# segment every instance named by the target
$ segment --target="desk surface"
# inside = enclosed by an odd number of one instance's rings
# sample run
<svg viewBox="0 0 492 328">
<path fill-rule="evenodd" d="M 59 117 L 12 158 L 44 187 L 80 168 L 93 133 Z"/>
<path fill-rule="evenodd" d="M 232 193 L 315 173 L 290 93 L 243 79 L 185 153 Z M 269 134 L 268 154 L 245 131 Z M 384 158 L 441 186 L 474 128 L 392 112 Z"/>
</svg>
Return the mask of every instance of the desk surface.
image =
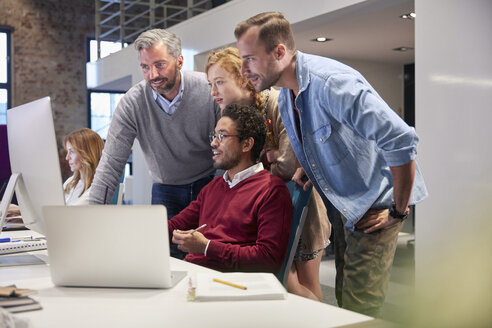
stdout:
<svg viewBox="0 0 492 328">
<path fill-rule="evenodd" d="M 372 320 L 372 318 L 336 307 L 289 294 L 286 300 L 213 302 L 190 302 L 186 301 L 188 277 L 179 282 L 174 288 L 165 290 L 143 289 L 89 288 L 55 287 L 50 278 L 49 268 L 47 264 L 0 267 L 0 285 L 16 284 L 19 288 L 29 288 L 39 290 L 36 296 L 44 310 L 15 314 L 30 319 L 33 327 L 178 327 L 270 327 L 330 327 L 346 325 Z M 172 270 L 188 271 L 188 275 L 192 276 L 199 272 L 211 272 L 209 269 L 171 258 Z M 46 250 L 29 253 L 46 257 Z"/>
</svg>

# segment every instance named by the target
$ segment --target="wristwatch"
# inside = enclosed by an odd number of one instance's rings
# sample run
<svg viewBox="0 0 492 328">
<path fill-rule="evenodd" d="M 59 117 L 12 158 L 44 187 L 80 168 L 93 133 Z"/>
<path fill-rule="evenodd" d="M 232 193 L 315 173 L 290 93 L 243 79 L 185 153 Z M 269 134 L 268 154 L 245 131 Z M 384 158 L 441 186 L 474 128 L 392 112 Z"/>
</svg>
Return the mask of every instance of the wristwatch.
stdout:
<svg viewBox="0 0 492 328">
<path fill-rule="evenodd" d="M 409 210 L 402 214 L 397 211 L 394 202 L 389 210 L 389 215 L 394 218 L 399 219 L 403 221 L 404 220 L 408 217 L 409 211 Z"/>
</svg>

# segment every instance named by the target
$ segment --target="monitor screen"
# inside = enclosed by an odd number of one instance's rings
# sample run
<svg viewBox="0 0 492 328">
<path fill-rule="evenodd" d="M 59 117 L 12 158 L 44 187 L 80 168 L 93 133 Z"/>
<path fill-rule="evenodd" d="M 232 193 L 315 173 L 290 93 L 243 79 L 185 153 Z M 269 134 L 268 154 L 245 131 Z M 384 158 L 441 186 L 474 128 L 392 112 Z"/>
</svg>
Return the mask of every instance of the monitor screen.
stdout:
<svg viewBox="0 0 492 328">
<path fill-rule="evenodd" d="M 48 205 L 65 205 L 61 173 L 50 99 L 49 96 L 41 99 L 7 110 L 7 120 L 8 144 L 12 174 L 19 173 L 20 175 L 15 186 L 15 191 L 24 223 L 28 228 L 43 234 L 42 207 Z"/>
</svg>

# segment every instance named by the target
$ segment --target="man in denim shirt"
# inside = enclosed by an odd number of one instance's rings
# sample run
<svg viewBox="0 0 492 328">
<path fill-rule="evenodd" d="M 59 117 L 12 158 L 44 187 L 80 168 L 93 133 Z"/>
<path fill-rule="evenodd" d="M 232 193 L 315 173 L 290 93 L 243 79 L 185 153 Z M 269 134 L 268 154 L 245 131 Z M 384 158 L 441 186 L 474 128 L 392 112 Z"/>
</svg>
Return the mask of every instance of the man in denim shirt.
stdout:
<svg viewBox="0 0 492 328">
<path fill-rule="evenodd" d="M 385 297 L 398 234 L 411 205 L 425 199 L 427 192 L 421 174 L 415 161 L 418 138 L 414 129 L 408 126 L 381 98 L 360 73 L 341 63 L 327 58 L 306 54 L 296 50 L 290 23 L 278 12 L 258 14 L 239 24 L 235 30 L 239 52 L 243 62 L 242 72 L 253 84 L 258 91 L 274 86 L 282 87 L 279 99 L 279 110 L 293 148 L 308 178 L 324 198 L 334 227 L 335 256 L 337 272 L 336 290 L 338 306 L 373 316 L 378 316 Z"/>
</svg>

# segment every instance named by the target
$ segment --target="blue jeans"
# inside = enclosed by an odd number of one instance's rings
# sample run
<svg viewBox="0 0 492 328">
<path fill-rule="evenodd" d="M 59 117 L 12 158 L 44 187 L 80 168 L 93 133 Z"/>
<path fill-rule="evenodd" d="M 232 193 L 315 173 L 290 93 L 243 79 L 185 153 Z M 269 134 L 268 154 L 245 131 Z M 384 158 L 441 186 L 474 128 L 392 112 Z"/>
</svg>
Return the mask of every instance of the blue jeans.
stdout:
<svg viewBox="0 0 492 328">
<path fill-rule="evenodd" d="M 167 210 L 168 219 L 170 219 L 176 215 L 189 205 L 192 201 L 196 199 L 201 189 L 215 177 L 211 175 L 188 184 L 182 185 L 167 185 L 158 183 L 154 183 L 152 187 L 152 204 L 161 204 L 165 206 Z M 187 254 L 179 250 L 175 244 L 171 244 L 171 256 L 181 259 Z M 173 236 L 169 236 L 171 240 Z"/>
</svg>

